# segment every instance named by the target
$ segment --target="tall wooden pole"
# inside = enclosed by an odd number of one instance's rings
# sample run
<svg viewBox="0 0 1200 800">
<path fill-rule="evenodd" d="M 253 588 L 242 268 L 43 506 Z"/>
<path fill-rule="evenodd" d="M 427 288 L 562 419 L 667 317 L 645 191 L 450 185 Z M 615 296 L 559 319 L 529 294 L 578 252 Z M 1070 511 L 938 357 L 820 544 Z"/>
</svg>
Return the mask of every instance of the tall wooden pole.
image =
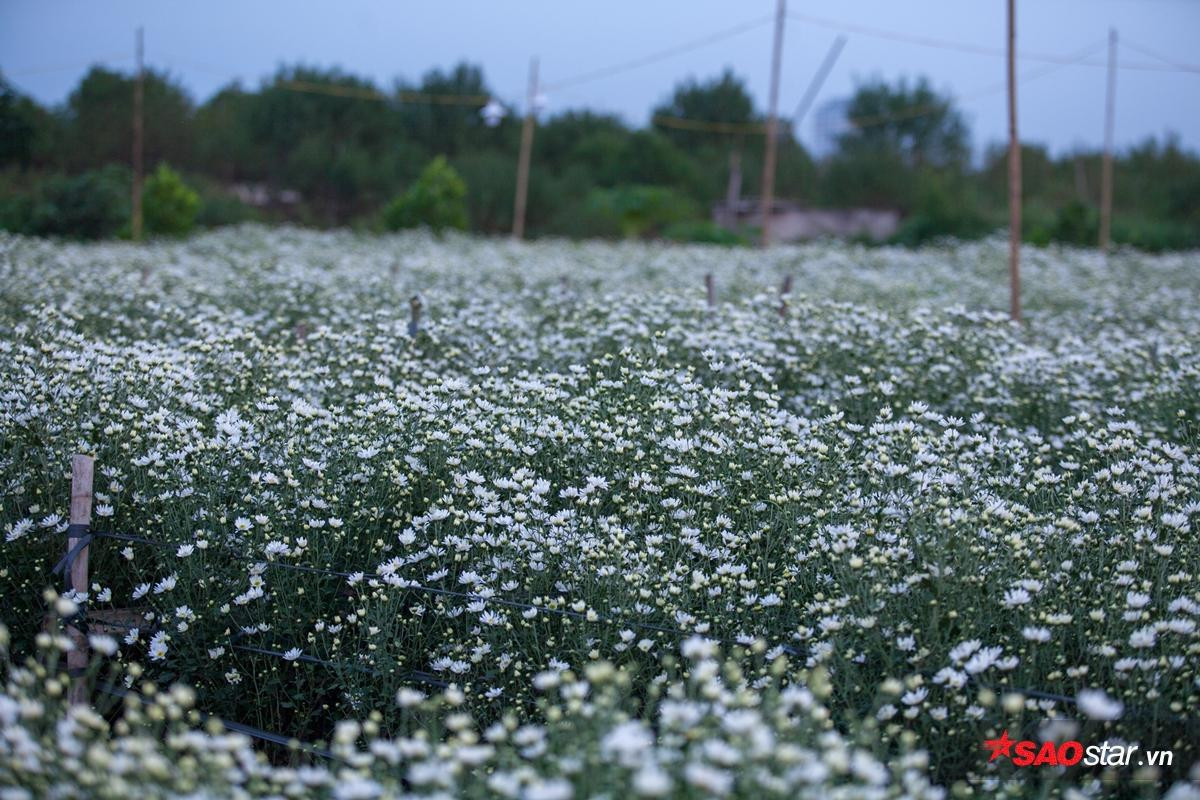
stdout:
<svg viewBox="0 0 1200 800">
<path fill-rule="evenodd" d="M 514 204 L 513 235 L 514 239 L 522 239 L 524 235 L 531 151 L 534 132 L 537 96 L 538 92 L 538 61 L 536 57 L 531 61 L 526 103 L 526 112 L 522 127 Z"/>
<path fill-rule="evenodd" d="M 770 88 L 765 150 L 763 166 L 760 214 L 761 218 L 762 246 L 768 247 L 770 239 L 770 223 L 774 192 L 778 129 L 778 99 L 786 0 L 777 0 L 772 60 Z"/>
<path fill-rule="evenodd" d="M 1008 155 L 1009 181 L 1009 226 L 1010 316 L 1015 321 L 1021 321 L 1020 272 L 1021 219 L 1021 155 L 1017 123 L 1015 57 L 1016 36 L 1015 23 L 1015 0 L 1007 0 L 1008 41 L 1007 56 L 1007 72 L 1009 127 L 1009 151 Z"/>
<path fill-rule="evenodd" d="M 1110 29 L 1109 40 L 1104 149 L 1103 159 L 1099 241 L 1099 247 L 1106 252 L 1110 245 L 1113 185 L 1113 149 L 1118 35 L 1116 29 Z"/>
<path fill-rule="evenodd" d="M 143 174 L 143 114 L 144 92 L 143 41 L 143 29 L 139 27 L 136 33 L 136 73 L 134 87 L 132 163 L 133 172 L 131 233 L 134 241 L 141 241 L 143 232 L 142 190 Z"/>
</svg>

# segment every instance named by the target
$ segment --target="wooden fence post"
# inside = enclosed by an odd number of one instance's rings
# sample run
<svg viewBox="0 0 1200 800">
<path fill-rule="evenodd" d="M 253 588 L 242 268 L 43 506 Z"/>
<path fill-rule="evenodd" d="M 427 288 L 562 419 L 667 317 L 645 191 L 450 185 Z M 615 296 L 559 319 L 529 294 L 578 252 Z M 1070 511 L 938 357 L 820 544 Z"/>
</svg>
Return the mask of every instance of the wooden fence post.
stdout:
<svg viewBox="0 0 1200 800">
<path fill-rule="evenodd" d="M 415 338 L 420 329 L 420 321 L 422 309 L 422 302 L 419 296 L 414 295 L 410 300 L 410 321 L 408 327 L 408 335 Z"/>
<path fill-rule="evenodd" d="M 69 520 L 71 526 L 85 526 L 72 532 L 80 536 L 68 536 L 67 552 L 71 553 L 80 543 L 81 538 L 87 535 L 92 513 L 94 460 L 91 456 L 78 454 L 72 457 L 72 475 Z M 83 631 L 69 623 L 66 629 L 75 647 L 67 655 L 68 674 L 72 676 L 69 698 L 72 704 L 86 704 L 88 700 L 86 684 L 78 676 L 87 667 L 89 659 L 87 638 Z M 88 594 L 88 565 L 89 547 L 85 544 L 70 562 L 66 575 L 70 588 L 79 594 Z"/>
<path fill-rule="evenodd" d="M 710 309 L 716 306 L 715 283 L 712 273 L 706 273 L 704 277 L 707 299 L 707 304 Z"/>
<path fill-rule="evenodd" d="M 788 308 L 788 304 L 793 285 L 793 276 L 789 274 L 785 276 L 779 291 L 780 299 L 779 314 L 783 317 L 787 317 Z"/>
</svg>

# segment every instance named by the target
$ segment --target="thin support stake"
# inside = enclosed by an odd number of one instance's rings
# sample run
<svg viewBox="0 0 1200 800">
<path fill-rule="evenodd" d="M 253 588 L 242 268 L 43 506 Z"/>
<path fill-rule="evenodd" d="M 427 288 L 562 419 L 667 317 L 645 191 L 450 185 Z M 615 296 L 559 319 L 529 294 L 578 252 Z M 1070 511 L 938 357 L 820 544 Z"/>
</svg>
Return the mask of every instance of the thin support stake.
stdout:
<svg viewBox="0 0 1200 800">
<path fill-rule="evenodd" d="M 416 337 L 420 329 L 420 324 L 422 309 L 422 302 L 419 296 L 414 295 L 410 300 L 410 320 L 408 328 L 408 333 L 410 337 Z"/>
<path fill-rule="evenodd" d="M 789 274 L 784 278 L 779 291 L 780 299 L 779 314 L 783 317 L 787 316 L 789 305 L 789 300 L 793 285 L 793 276 Z"/>
<path fill-rule="evenodd" d="M 79 454 L 72 457 L 72 474 L 69 521 L 70 525 L 90 526 L 93 496 L 94 459 L 90 456 Z M 67 631 L 75 646 L 67 655 L 68 675 L 80 675 L 86 669 L 89 659 L 87 639 L 84 633 L 73 624 L 68 624 Z M 88 593 L 88 563 L 89 547 L 85 544 L 69 563 L 68 579 L 71 589 L 80 594 Z M 71 704 L 86 704 L 88 700 L 86 684 L 82 679 L 77 678 L 72 681 L 69 697 Z M 82 537 L 68 537 L 67 552 L 71 554 L 79 544 Z"/>
</svg>

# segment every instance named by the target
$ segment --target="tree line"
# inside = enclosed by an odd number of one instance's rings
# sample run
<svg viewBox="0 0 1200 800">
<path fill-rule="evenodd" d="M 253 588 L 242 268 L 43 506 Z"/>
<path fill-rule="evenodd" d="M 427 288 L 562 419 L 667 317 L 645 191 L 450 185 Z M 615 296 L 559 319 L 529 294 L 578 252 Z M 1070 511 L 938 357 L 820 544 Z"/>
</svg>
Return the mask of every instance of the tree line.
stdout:
<svg viewBox="0 0 1200 800">
<path fill-rule="evenodd" d="M 497 234 L 510 230 L 521 120 L 513 110 L 491 126 L 475 104 L 443 102 L 456 96 L 491 96 L 482 68 L 461 64 L 388 87 L 340 70 L 287 65 L 254 89 L 233 82 L 199 105 L 170 73 L 149 69 L 144 76 L 145 161 L 157 185 L 159 233 L 179 232 L 179 213 L 206 227 L 254 219 L 320 226 L 393 227 L 427 223 Z M 728 70 L 707 80 L 686 79 L 668 92 L 647 127 L 632 127 L 617 116 L 570 109 L 539 120 L 534 144 L 526 229 L 534 236 L 649 236 L 732 243 L 749 240 L 748 231 L 725 231 L 708 222 L 712 206 L 726 198 L 731 169 L 739 169 L 742 197 L 757 196 L 764 141 L 754 126 L 764 119 L 743 81 Z M 952 101 L 921 80 L 861 83 L 848 103 L 846 128 L 831 154 L 816 160 L 783 125 L 776 180 L 776 195 L 808 206 L 892 208 L 904 215 L 896 240 L 914 245 L 940 236 L 977 237 L 1004 225 L 1005 159 L 999 146 L 973 162 L 967 123 Z M 59 107 L 44 107 L 0 78 L 0 226 L 17 232 L 84 237 L 120 236 L 128 230 L 133 77 L 94 66 Z M 1116 157 L 1113 240 L 1155 250 L 1200 246 L 1200 157 L 1169 138 L 1146 141 Z M 1057 156 L 1030 144 L 1023 152 L 1026 240 L 1093 244 L 1096 239 L 1101 154 L 1090 151 Z"/>
</svg>

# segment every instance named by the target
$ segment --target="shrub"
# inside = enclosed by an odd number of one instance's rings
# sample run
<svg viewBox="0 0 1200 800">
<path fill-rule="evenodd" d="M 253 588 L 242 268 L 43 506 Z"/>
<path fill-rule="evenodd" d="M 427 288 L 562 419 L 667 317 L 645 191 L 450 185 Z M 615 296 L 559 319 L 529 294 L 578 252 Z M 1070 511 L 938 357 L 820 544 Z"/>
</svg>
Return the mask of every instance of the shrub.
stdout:
<svg viewBox="0 0 1200 800">
<path fill-rule="evenodd" d="M 243 202 L 222 184 L 217 181 L 199 176 L 190 176 L 190 184 L 200 197 L 200 207 L 195 222 L 197 227 L 212 228 L 260 220 L 261 216 L 259 210 Z"/>
<path fill-rule="evenodd" d="M 672 224 L 663 230 L 662 237 L 668 240 L 680 242 L 700 243 L 733 246 L 747 244 L 747 239 L 738 233 L 722 227 L 711 221 L 705 220 L 694 220 Z"/>
<path fill-rule="evenodd" d="M 464 154 L 456 157 L 453 166 L 471 189 L 467 200 L 470 228 L 487 233 L 507 232 L 512 228 L 513 195 L 515 184 L 515 172 L 510 156 L 496 151 L 484 151 Z"/>
<path fill-rule="evenodd" d="M 463 230 L 467 227 L 466 184 L 456 171 L 449 165 L 444 157 L 438 156 L 426 166 L 414 184 L 404 193 L 392 201 L 383 211 L 383 222 L 386 229 L 393 230 L 425 226 L 439 234 L 447 228 Z"/>
<path fill-rule="evenodd" d="M 5 193 L 0 199 L 0 230 L 9 231 L 15 233 L 27 233 L 34 203 L 32 195 L 26 193 Z"/>
<path fill-rule="evenodd" d="M 668 187 L 639 185 L 635 186 L 593 191 L 590 202 L 597 213 L 614 221 L 624 236 L 628 238 L 644 237 L 656 234 L 675 224 L 694 219 L 699 215 L 693 200 Z"/>
<path fill-rule="evenodd" d="M 1114 243 L 1132 246 L 1144 251 L 1153 252 L 1194 249 L 1200 247 L 1200 225 L 1136 216 L 1113 216 L 1112 239 Z"/>
<path fill-rule="evenodd" d="M 593 197 L 589 194 L 582 198 L 562 204 L 546 223 L 545 230 L 550 234 L 568 237 L 574 239 L 613 239 L 621 236 L 621 231 L 615 219 L 601 210 L 593 201 Z"/>
<path fill-rule="evenodd" d="M 161 164 L 145 183 L 143 197 L 143 208 L 145 229 L 148 234 L 168 236 L 183 236 L 190 232 L 194 226 L 201 206 L 199 196 L 195 191 L 186 185 L 178 174 L 165 164 Z"/>
<path fill-rule="evenodd" d="M 1056 213 L 1039 204 L 1029 204 L 1022 209 L 1021 231 L 1023 242 L 1040 247 L 1046 247 L 1053 241 L 1056 224 Z"/>
<path fill-rule="evenodd" d="M 1085 246 L 1093 246 L 1097 243 L 1099 227 L 1097 214 L 1092 208 L 1076 199 L 1059 208 L 1055 216 L 1052 237 L 1055 241 Z"/>
<path fill-rule="evenodd" d="M 55 175 L 48 178 L 22 197 L 16 197 L 7 202 L 0 221 L 8 230 L 39 236 L 60 236 L 83 239 L 96 239 L 116 236 L 126 224 L 129 216 L 128 171 L 115 165 L 73 176 Z"/>
<path fill-rule="evenodd" d="M 895 242 L 909 246 L 918 246 L 931 240 L 948 237 L 965 240 L 979 238 L 990 232 L 991 226 L 963 190 L 956 190 L 946 178 L 933 174 L 928 174 L 921 177 L 915 211 L 902 225 L 894 237 Z"/>
</svg>

